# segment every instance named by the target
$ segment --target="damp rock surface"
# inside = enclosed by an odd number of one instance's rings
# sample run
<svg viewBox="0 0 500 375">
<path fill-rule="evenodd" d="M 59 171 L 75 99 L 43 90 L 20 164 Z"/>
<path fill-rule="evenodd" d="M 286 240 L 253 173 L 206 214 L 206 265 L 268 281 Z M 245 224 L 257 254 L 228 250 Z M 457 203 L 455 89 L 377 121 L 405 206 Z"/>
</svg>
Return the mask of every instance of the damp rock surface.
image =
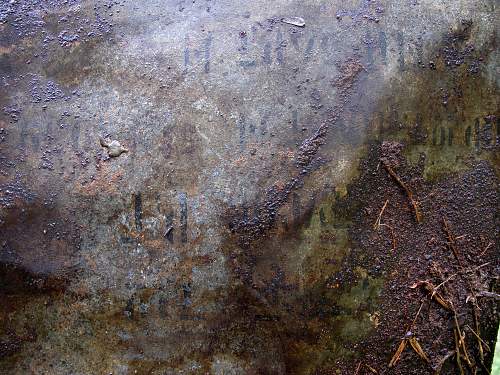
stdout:
<svg viewBox="0 0 500 375">
<path fill-rule="evenodd" d="M 488 373 L 498 325 L 498 196 L 500 129 L 498 63 L 498 4 L 493 0 L 435 2 L 394 0 L 350 1 L 170 1 L 19 0 L 1 2 L 0 13 L 0 373 L 11 374 L 427 374 Z"/>
</svg>

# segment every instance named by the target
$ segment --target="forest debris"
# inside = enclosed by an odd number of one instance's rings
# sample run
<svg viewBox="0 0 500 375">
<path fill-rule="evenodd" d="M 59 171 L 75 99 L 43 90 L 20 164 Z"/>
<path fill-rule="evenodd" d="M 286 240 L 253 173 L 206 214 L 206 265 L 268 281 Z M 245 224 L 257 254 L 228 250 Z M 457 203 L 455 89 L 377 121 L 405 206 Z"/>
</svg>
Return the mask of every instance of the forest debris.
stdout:
<svg viewBox="0 0 500 375">
<path fill-rule="evenodd" d="M 485 248 L 479 255 L 479 256 L 483 256 L 489 249 L 489 248 L 493 246 L 494 244 L 493 242 L 489 242 L 487 246 Z"/>
<path fill-rule="evenodd" d="M 485 364 L 484 360 L 484 356 L 483 343 L 485 348 L 488 352 L 492 352 L 489 346 L 480 336 L 479 313 L 479 308 L 475 299 L 473 306 L 474 320 L 477 333 L 470 326 L 466 325 L 476 338 L 478 343 L 480 359 L 480 364 L 486 374 L 490 374 L 489 370 Z"/>
<path fill-rule="evenodd" d="M 477 335 L 471 328 L 470 330 L 475 334 L 477 340 L 481 366 L 488 372 L 484 363 L 484 358 L 483 341 L 480 337 L 480 329 L 478 321 L 479 312 L 479 308 L 477 304 L 477 295 L 471 282 L 467 274 L 468 271 L 463 268 L 456 243 L 457 236 L 455 237 L 447 220 L 443 216 L 444 229 L 448 238 L 448 246 L 453 252 L 459 266 L 459 272 L 466 283 L 471 295 L 466 298 L 466 304 L 470 300 L 472 301 L 473 309 L 473 316 L 475 325 L 478 332 Z M 455 340 L 457 340 L 457 334 L 458 336 L 458 353 L 457 357 L 460 357 L 460 349 L 462 350 L 464 359 L 471 370 L 477 371 L 477 369 L 471 360 L 466 347 L 465 336 L 465 332 L 462 333 L 457 318 L 457 312 L 453 309 L 456 329 Z M 474 270 L 476 270 L 485 265 L 481 265 Z M 459 358 L 457 362 L 458 365 Z"/>
<path fill-rule="evenodd" d="M 453 332 L 454 332 L 455 344 L 455 350 L 457 366 L 458 366 L 461 375 L 464 375 L 464 371 L 461 364 L 460 353 L 460 349 L 459 342 L 456 329 L 454 329 Z"/>
<path fill-rule="evenodd" d="M 437 286 L 436 285 L 435 290 L 439 289 L 453 278 L 457 276 L 459 273 L 457 272 L 453 274 L 452 274 Z M 464 272 L 468 273 L 472 273 L 478 270 L 479 269 L 484 267 L 490 264 L 490 262 L 488 262 L 483 264 L 472 269 L 465 270 Z M 483 296 L 482 294 L 483 293 L 490 294 L 490 293 L 491 292 L 480 292 L 475 296 Z M 491 293 L 491 294 L 495 294 L 496 296 L 500 298 L 500 295 L 493 293 Z M 488 295 L 483 295 L 486 297 L 490 296 Z"/>
<path fill-rule="evenodd" d="M 452 351 L 450 351 L 441 358 L 438 362 L 434 368 L 435 370 L 434 375 L 439 375 L 442 368 L 445 362 L 450 358 L 456 354 L 456 351 L 454 350 Z"/>
<path fill-rule="evenodd" d="M 402 353 L 406 347 L 407 343 L 407 339 L 405 338 L 403 339 L 402 339 L 396 351 L 388 365 L 390 368 L 394 366 L 399 360 Z"/>
<path fill-rule="evenodd" d="M 373 226 L 374 230 L 379 230 L 381 226 L 384 226 L 390 229 L 391 235 L 392 250 L 394 251 L 396 248 L 396 239 L 394 229 L 391 225 L 381 223 L 382 216 L 386 208 L 389 201 L 388 199 L 387 199 L 382 207 L 376 220 Z"/>
<path fill-rule="evenodd" d="M 461 262 L 459 256 L 458 250 L 456 245 L 455 238 L 453 234 L 449 225 L 448 221 L 443 216 L 443 219 L 444 229 L 448 239 L 448 245 L 449 247 L 452 251 L 460 266 L 461 266 Z"/>
<path fill-rule="evenodd" d="M 378 371 L 374 369 L 374 368 L 367 364 L 364 364 L 366 368 L 370 371 L 375 374 L 378 374 Z"/>
<path fill-rule="evenodd" d="M 409 340 L 409 342 L 411 346 L 414 350 L 422 359 L 428 363 L 430 363 L 430 360 L 426 354 L 423 350 L 418 341 L 416 338 L 417 337 L 411 337 Z"/>
<path fill-rule="evenodd" d="M 455 273 L 453 274 L 446 279 L 437 286 L 435 287 L 435 291 L 436 290 L 443 286 L 444 285 L 453 278 L 459 274 L 457 273 Z"/>
<path fill-rule="evenodd" d="M 451 306 L 450 305 L 438 292 L 434 291 L 432 291 L 431 298 L 432 298 L 444 308 L 448 310 L 452 310 Z"/>
<path fill-rule="evenodd" d="M 409 328 L 410 329 L 406 330 L 410 332 L 413 328 L 421 311 L 425 301 L 422 301 L 422 302 Z"/>
<path fill-rule="evenodd" d="M 374 374 L 378 374 L 378 371 L 369 365 L 367 364 L 362 363 L 364 362 L 359 362 L 359 363 L 354 374 L 354 375 L 358 375 L 359 371 L 361 368 L 361 366 L 363 366 L 367 368 L 368 370 Z"/>
<path fill-rule="evenodd" d="M 373 227 L 376 231 L 377 230 L 380 228 L 382 215 L 387 205 L 389 200 L 386 200 L 375 222 Z"/>
<path fill-rule="evenodd" d="M 361 368 L 362 362 L 359 362 L 359 363 L 354 374 L 354 375 L 358 375 L 360 368 Z"/>
<path fill-rule="evenodd" d="M 414 195 L 410 188 L 406 185 L 390 166 L 386 161 L 382 161 L 382 162 L 384 166 L 387 171 L 405 191 L 408 198 L 414 210 L 416 222 L 419 223 L 422 221 L 422 215 L 420 211 L 418 206 L 418 202 L 414 199 Z"/>
<path fill-rule="evenodd" d="M 402 353 L 406 347 L 410 337 L 412 336 L 412 331 L 413 329 L 424 304 L 425 300 L 420 304 L 420 306 L 412 322 L 407 329 L 405 337 L 402 339 L 396 351 L 391 359 L 389 363 L 389 368 L 393 367 L 399 360 Z"/>
<path fill-rule="evenodd" d="M 467 364 L 470 368 L 473 368 L 473 365 L 471 361 L 466 347 L 465 338 L 465 333 L 462 333 L 462 331 L 458 322 L 458 319 L 457 314 L 455 310 L 453 310 L 454 314 L 454 318 L 455 328 L 456 336 L 455 334 L 456 345 L 458 345 L 457 356 L 461 356 L 460 350 L 462 350 L 462 353 L 465 360 Z"/>
<path fill-rule="evenodd" d="M 430 293 L 431 300 L 432 299 L 433 299 L 444 308 L 450 311 L 452 311 L 452 307 L 450 303 L 438 292 L 437 291 L 437 287 L 434 286 L 431 282 L 427 281 L 418 281 L 409 288 L 415 288 L 419 286 L 423 286 L 426 291 Z"/>
<path fill-rule="evenodd" d="M 486 297 L 495 299 L 496 301 L 500 300 L 500 294 L 499 294 L 492 292 L 486 291 L 482 291 L 476 294 L 477 297 Z"/>
<path fill-rule="evenodd" d="M 491 352 L 491 350 L 489 346 L 472 328 L 468 325 L 465 326 L 473 333 L 476 338 L 480 340 L 485 347 L 488 352 Z"/>
<path fill-rule="evenodd" d="M 469 328 L 476 337 L 477 339 L 479 350 L 480 360 L 481 364 L 484 364 L 484 353 L 482 343 L 485 342 L 481 339 L 480 334 L 479 318 L 478 320 L 479 314 L 479 309 L 476 303 L 476 301 L 474 301 L 473 308 L 473 313 L 474 321 L 477 332 L 478 331 L 477 335 L 468 325 Z M 486 345 L 488 349 L 490 348 Z"/>
</svg>

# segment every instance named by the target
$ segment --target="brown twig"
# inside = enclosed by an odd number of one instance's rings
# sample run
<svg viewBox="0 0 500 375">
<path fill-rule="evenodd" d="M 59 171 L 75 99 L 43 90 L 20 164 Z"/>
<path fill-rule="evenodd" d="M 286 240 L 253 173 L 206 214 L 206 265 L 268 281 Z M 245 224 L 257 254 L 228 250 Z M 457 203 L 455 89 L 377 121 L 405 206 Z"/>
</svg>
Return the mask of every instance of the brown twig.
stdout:
<svg viewBox="0 0 500 375">
<path fill-rule="evenodd" d="M 390 229 L 391 235 L 392 250 L 394 251 L 396 248 L 396 239 L 393 227 L 387 224 L 382 224 L 381 222 L 382 216 L 386 208 L 389 201 L 388 199 L 387 199 L 382 207 L 376 220 L 373 226 L 374 230 L 379 230 L 381 226 L 384 226 Z"/>
<path fill-rule="evenodd" d="M 455 273 L 450 276 L 445 280 L 435 287 L 435 291 L 436 290 L 443 286 L 444 285 L 454 277 L 458 275 L 458 273 Z"/>
<path fill-rule="evenodd" d="M 461 266 L 462 266 L 459 256 L 458 250 L 456 245 L 455 238 L 453 234 L 449 225 L 448 221 L 443 217 L 444 230 L 445 230 L 448 240 L 448 245 L 449 247 L 452 251 L 460 267 Z"/>
<path fill-rule="evenodd" d="M 375 222 L 373 228 L 376 230 L 378 230 L 381 224 L 381 221 L 382 215 L 387 205 L 389 200 L 386 200 Z"/>
<path fill-rule="evenodd" d="M 418 341 L 415 337 L 411 337 L 409 340 L 409 342 L 411 346 L 414 350 L 425 362 L 430 363 L 430 360 L 426 354 L 423 350 Z"/>
<path fill-rule="evenodd" d="M 452 310 L 452 309 L 448 301 L 444 298 L 437 292 L 434 289 L 431 293 L 431 298 L 432 298 L 437 302 L 444 308 L 448 310 Z"/>
<path fill-rule="evenodd" d="M 422 301 L 420 306 L 408 330 L 406 331 L 411 331 L 415 325 L 415 324 L 420 313 L 424 304 L 425 300 L 423 301 Z"/>
<path fill-rule="evenodd" d="M 456 329 L 454 329 L 453 332 L 454 332 L 455 344 L 455 350 L 457 366 L 458 366 L 461 375 L 464 375 L 464 372 L 461 364 L 460 353 L 460 348 L 459 344 L 458 335 Z"/>
<path fill-rule="evenodd" d="M 359 362 L 359 363 L 354 374 L 354 375 L 358 375 L 360 368 L 361 368 L 362 362 Z"/>
<path fill-rule="evenodd" d="M 476 338 L 480 340 L 485 347 L 488 352 L 491 352 L 491 350 L 489 346 L 472 328 L 468 325 L 465 326 L 473 333 Z"/>
<path fill-rule="evenodd" d="M 423 286 L 426 291 L 430 293 L 430 298 L 433 299 L 444 308 L 452 312 L 452 308 L 450 304 L 436 289 L 437 289 L 431 282 L 427 281 L 418 281 L 409 288 L 415 288 L 419 286 Z"/>
<path fill-rule="evenodd" d="M 406 330 L 405 338 L 402 339 L 395 353 L 391 359 L 389 363 L 389 367 L 393 367 L 399 360 L 402 353 L 406 347 L 406 346 L 408 342 L 409 341 L 407 337 L 412 330 L 415 325 L 418 318 L 425 302 L 425 298 L 421 303 L 419 308 L 413 320 Z"/>
<path fill-rule="evenodd" d="M 478 333 L 474 332 L 469 326 L 469 328 L 476 337 L 478 343 L 480 360 L 481 363 L 484 364 L 484 353 L 482 343 L 485 342 L 481 339 L 480 334 L 479 317 L 479 313 L 478 308 L 476 301 L 474 301 L 473 310 L 473 314 L 475 326 Z"/>
<path fill-rule="evenodd" d="M 367 369 L 368 367 L 368 371 L 369 369 L 372 373 L 377 374 L 378 374 L 378 371 L 369 365 L 368 364 L 364 364 Z"/>
<path fill-rule="evenodd" d="M 437 286 L 435 287 L 435 291 L 444 285 L 453 278 L 459 274 L 458 272 L 451 275 Z M 490 262 L 488 262 L 476 267 L 473 269 L 466 270 L 465 272 L 468 273 L 474 272 L 481 268 L 486 266 L 490 264 Z M 481 296 L 482 291 L 480 293 L 475 296 Z M 499 295 L 496 296 L 498 296 L 500 297 Z"/>
<path fill-rule="evenodd" d="M 448 244 L 454 254 L 459 266 L 459 273 L 466 284 L 471 294 L 474 321 L 476 329 L 478 332 L 477 334 L 471 329 L 477 339 L 479 354 L 479 362 L 485 370 L 484 359 L 483 341 L 480 337 L 479 316 L 480 309 L 477 303 L 477 297 L 472 283 L 463 268 L 459 255 L 458 249 L 456 244 L 456 240 L 446 219 L 443 217 L 444 228 L 448 238 Z M 465 333 L 462 334 L 458 323 L 456 310 L 454 313 L 455 324 L 460 338 L 461 349 L 463 350 L 464 358 L 471 369 L 477 369 L 471 361 L 466 348 L 465 339 Z M 475 268 L 476 270 L 489 263 L 487 263 Z M 469 297 L 467 297 L 466 302 L 469 302 Z"/>
<path fill-rule="evenodd" d="M 453 308 L 454 317 L 455 329 L 456 333 L 458 336 L 458 355 L 460 355 L 460 349 L 461 349 L 465 360 L 468 366 L 472 369 L 473 365 L 468 354 L 468 353 L 465 342 L 465 334 L 463 334 L 459 324 L 457 314 L 455 309 Z"/>
<path fill-rule="evenodd" d="M 494 245 L 494 243 L 493 242 L 489 242 L 487 246 L 485 248 L 479 255 L 480 256 L 484 255 L 490 247 Z"/>
<path fill-rule="evenodd" d="M 499 299 L 500 301 L 500 295 L 496 293 L 487 291 L 482 291 L 476 294 L 477 297 L 485 297 L 492 298 L 498 301 Z"/>
<path fill-rule="evenodd" d="M 414 195 L 410 188 L 408 187 L 394 171 L 386 161 L 382 161 L 382 162 L 384 166 L 387 171 L 405 191 L 408 198 L 414 210 L 417 223 L 420 223 L 422 219 L 422 215 L 420 211 L 418 206 L 418 202 L 414 199 Z"/>
<path fill-rule="evenodd" d="M 389 368 L 393 367 L 399 360 L 402 353 L 406 347 L 407 343 L 407 339 L 405 338 L 406 339 L 402 339 L 397 349 L 390 362 L 389 363 Z"/>
</svg>

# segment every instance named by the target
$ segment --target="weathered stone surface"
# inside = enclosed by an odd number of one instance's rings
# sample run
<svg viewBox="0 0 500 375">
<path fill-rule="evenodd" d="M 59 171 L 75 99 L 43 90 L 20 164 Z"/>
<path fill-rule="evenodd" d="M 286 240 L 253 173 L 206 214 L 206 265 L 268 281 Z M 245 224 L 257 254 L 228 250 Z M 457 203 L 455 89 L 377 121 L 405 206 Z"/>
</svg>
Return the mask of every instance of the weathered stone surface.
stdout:
<svg viewBox="0 0 500 375">
<path fill-rule="evenodd" d="M 483 342 L 493 347 L 499 319 L 498 302 L 480 292 L 498 292 L 499 127 L 498 6 L 496 0 L 456 1 L 170 1 L 17 0 L 0 3 L 0 320 L 0 374 L 344 374 L 365 373 L 426 374 L 442 366 L 442 373 L 485 372 L 492 358 Z M 456 324 L 466 337 L 460 366 L 454 353 Z M 430 298 L 425 286 L 443 284 L 439 289 L 444 305 Z M 407 347 L 393 368 L 387 366 L 402 341 Z M 420 358 L 409 344 L 416 337 L 430 363 Z M 300 28 L 281 21 L 298 18 L 305 21 Z M 422 223 L 415 221 L 415 206 L 422 212 Z"/>
</svg>

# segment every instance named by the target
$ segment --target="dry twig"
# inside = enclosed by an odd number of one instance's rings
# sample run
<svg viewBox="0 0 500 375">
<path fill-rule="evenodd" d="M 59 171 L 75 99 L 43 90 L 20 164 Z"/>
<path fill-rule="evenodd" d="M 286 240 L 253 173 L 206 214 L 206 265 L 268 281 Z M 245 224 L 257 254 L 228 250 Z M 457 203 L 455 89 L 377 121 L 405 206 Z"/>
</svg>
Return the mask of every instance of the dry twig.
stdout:
<svg viewBox="0 0 500 375">
<path fill-rule="evenodd" d="M 411 346 L 414 350 L 422 359 L 428 363 L 430 363 L 430 360 L 426 354 L 423 350 L 418 341 L 415 337 L 411 337 L 409 340 L 409 342 Z"/>
<path fill-rule="evenodd" d="M 406 347 L 407 343 L 407 339 L 405 338 L 406 339 L 402 339 L 396 351 L 388 365 L 389 367 L 393 367 L 399 360 L 402 353 Z"/>
<path fill-rule="evenodd" d="M 369 369 L 372 373 L 377 374 L 378 374 L 378 371 L 372 367 L 367 364 L 364 364 L 367 369 L 368 367 L 368 371 Z"/>
<path fill-rule="evenodd" d="M 468 366 L 472 369 L 473 365 L 471 361 L 466 347 L 465 340 L 465 335 L 462 331 L 458 322 L 458 319 L 457 314 L 455 309 L 453 307 L 454 319 L 456 335 L 455 337 L 456 341 L 458 335 L 458 350 L 457 352 L 459 356 L 461 355 L 460 350 L 462 350 L 462 353 L 465 360 Z"/>
<path fill-rule="evenodd" d="M 489 242 L 487 246 L 485 248 L 479 255 L 480 256 L 484 255 L 488 250 L 490 247 L 494 245 L 494 243 L 493 242 Z"/>
<path fill-rule="evenodd" d="M 407 337 L 406 337 L 401 340 L 401 341 L 398 347 L 389 364 L 389 367 L 393 367 L 399 360 L 402 353 L 406 347 L 408 341 L 409 341 Z M 412 331 L 423 307 L 425 301 L 424 299 L 421 303 L 419 308 L 413 320 L 406 331 L 407 333 Z"/>
<path fill-rule="evenodd" d="M 418 206 L 418 202 L 414 199 L 414 195 L 410 188 L 408 187 L 394 171 L 386 161 L 382 161 L 382 162 L 384 166 L 387 171 L 405 191 L 408 198 L 414 210 L 415 214 L 415 218 L 418 224 L 422 221 L 422 215 L 420 211 Z"/>
<path fill-rule="evenodd" d="M 469 328 L 473 333 L 476 337 L 478 343 L 480 360 L 481 363 L 484 364 L 484 353 L 482 344 L 484 341 L 482 340 L 480 336 L 479 316 L 478 305 L 477 307 L 476 301 L 474 301 L 473 310 L 473 314 L 475 326 L 478 333 L 474 332 L 469 326 Z"/>
<path fill-rule="evenodd" d="M 496 301 L 500 300 L 500 294 L 499 294 L 492 292 L 486 291 L 482 291 L 476 294 L 477 297 L 486 297 L 495 299 Z"/>
<path fill-rule="evenodd" d="M 465 326 L 482 342 L 482 343 L 485 347 L 488 352 L 491 352 L 491 350 L 489 346 L 472 328 L 468 325 Z"/>
<path fill-rule="evenodd" d="M 459 256 L 458 250 L 456 245 L 455 238 L 447 221 L 444 217 L 443 219 L 444 229 L 446 233 L 448 240 L 448 245 L 452 251 L 459 264 L 459 266 L 461 266 L 461 262 Z"/>
<path fill-rule="evenodd" d="M 359 363 L 354 374 L 354 375 L 358 375 L 360 368 L 361 368 L 362 362 L 359 362 Z"/>
<path fill-rule="evenodd" d="M 387 205 L 389 200 L 386 200 L 375 222 L 373 228 L 376 230 L 378 230 L 381 224 L 381 221 L 382 215 Z"/>
<path fill-rule="evenodd" d="M 419 286 L 423 286 L 426 291 L 430 293 L 430 298 L 433 299 L 444 308 L 452 312 L 452 308 L 449 302 L 438 292 L 437 291 L 437 287 L 434 287 L 434 286 L 431 282 L 427 281 L 418 281 L 409 288 L 415 288 Z"/>
<path fill-rule="evenodd" d="M 464 372 L 461 364 L 460 353 L 460 349 L 458 335 L 456 329 L 454 329 L 455 345 L 455 350 L 457 366 L 458 366 L 461 375 L 464 375 Z"/>
</svg>

